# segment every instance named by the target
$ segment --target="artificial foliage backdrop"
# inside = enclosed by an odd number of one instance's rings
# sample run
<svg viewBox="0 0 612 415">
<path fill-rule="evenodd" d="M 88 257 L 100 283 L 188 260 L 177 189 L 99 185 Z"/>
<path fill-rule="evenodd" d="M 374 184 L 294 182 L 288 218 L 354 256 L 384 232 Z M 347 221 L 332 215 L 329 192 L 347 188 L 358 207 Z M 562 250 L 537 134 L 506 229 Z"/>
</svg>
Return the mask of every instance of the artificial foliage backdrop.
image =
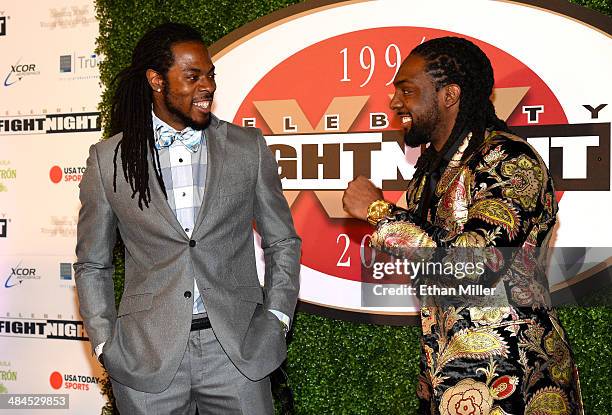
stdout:
<svg viewBox="0 0 612 415">
<path fill-rule="evenodd" d="M 299 414 L 413 414 L 417 413 L 416 383 L 418 371 L 420 326 L 394 327 L 356 324 L 298 312 L 289 339 L 289 354 L 286 367 L 295 401 L 295 412 Z M 97 51 L 107 57 L 100 67 L 102 84 L 106 87 L 100 107 L 104 120 L 109 113 L 112 79 L 121 69 L 129 64 L 131 52 L 136 42 L 148 28 L 167 21 L 188 23 L 200 29 L 206 42 L 211 44 L 238 27 L 278 9 L 298 2 L 289 0 L 206 0 L 195 2 L 184 0 L 96 0 L 96 6 L 100 29 Z M 612 414 L 612 384 L 609 380 L 612 369 L 612 307 L 566 307 L 559 310 L 560 318 L 567 331 L 581 375 L 583 397 L 587 414 Z M 117 304 L 123 288 L 123 249 L 119 243 L 115 251 L 115 280 Z M 574 0 L 573 2 L 612 16 L 612 0 Z"/>
</svg>

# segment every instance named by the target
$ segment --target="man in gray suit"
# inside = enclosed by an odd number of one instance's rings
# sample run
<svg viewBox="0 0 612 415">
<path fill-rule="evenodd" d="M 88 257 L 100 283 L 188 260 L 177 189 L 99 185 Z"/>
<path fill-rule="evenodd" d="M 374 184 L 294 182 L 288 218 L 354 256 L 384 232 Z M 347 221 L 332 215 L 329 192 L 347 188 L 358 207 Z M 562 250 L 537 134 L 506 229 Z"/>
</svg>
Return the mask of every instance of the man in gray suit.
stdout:
<svg viewBox="0 0 612 415">
<path fill-rule="evenodd" d="M 200 414 L 267 414 L 273 412 L 269 375 L 286 357 L 285 333 L 289 328 L 297 299 L 301 241 L 295 233 L 288 205 L 284 199 L 275 161 L 259 130 L 243 128 L 220 120 L 210 113 L 215 88 L 214 67 L 200 34 L 190 26 L 168 23 L 148 31 L 134 49 L 131 65 L 119 74 L 111 114 L 111 132 L 115 135 L 92 146 L 82 182 L 75 271 L 81 313 L 95 352 L 110 375 L 118 408 L 124 414 L 194 414 L 197 406 Z M 112 255 L 118 229 L 125 246 L 125 286 L 118 312 L 114 301 Z M 262 239 L 265 262 L 265 283 L 262 290 L 257 276 L 253 237 L 253 220 Z"/>
</svg>

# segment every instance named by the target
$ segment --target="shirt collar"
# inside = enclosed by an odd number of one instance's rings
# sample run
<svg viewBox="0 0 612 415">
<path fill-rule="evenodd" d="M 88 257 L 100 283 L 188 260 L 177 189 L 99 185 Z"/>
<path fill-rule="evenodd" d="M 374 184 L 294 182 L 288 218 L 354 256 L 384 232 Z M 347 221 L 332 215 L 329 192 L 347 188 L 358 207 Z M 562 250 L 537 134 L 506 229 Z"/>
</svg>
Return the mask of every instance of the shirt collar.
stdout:
<svg viewBox="0 0 612 415">
<path fill-rule="evenodd" d="M 152 109 L 151 111 L 152 117 L 153 131 L 155 132 L 159 126 L 162 126 L 170 129 L 174 131 L 179 132 L 168 124 L 162 120 L 158 117 L 156 115 Z M 180 132 L 185 131 L 184 129 Z M 186 129 L 188 128 L 190 127 L 186 127 Z"/>
<path fill-rule="evenodd" d="M 167 133 L 161 133 L 161 131 L 166 131 L 171 133 L 170 135 L 175 137 L 175 138 L 180 136 L 179 141 L 189 149 L 190 151 L 195 152 L 199 151 L 200 145 L 204 139 L 204 131 L 196 130 L 190 127 L 185 128 L 179 132 L 167 123 L 160 119 L 153 111 L 151 111 L 152 117 L 153 134 L 154 134 L 156 148 L 159 149 L 171 146 L 174 142 L 174 138 L 168 139 Z"/>
</svg>

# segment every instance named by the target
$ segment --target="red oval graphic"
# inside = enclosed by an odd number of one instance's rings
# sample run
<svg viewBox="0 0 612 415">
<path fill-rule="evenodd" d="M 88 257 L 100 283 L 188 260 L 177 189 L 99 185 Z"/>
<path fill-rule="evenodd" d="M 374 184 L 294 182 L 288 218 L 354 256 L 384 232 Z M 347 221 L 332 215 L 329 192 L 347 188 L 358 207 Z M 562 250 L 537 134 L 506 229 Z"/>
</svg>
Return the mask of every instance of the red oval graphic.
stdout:
<svg viewBox="0 0 612 415">
<path fill-rule="evenodd" d="M 63 381 L 62 376 L 59 372 L 55 371 L 50 376 L 50 384 L 52 388 L 57 390 L 61 388 Z"/>
<path fill-rule="evenodd" d="M 390 95 L 393 91 L 392 80 L 400 63 L 416 45 L 427 39 L 445 36 L 461 36 L 469 39 L 482 48 L 491 60 L 495 74 L 495 86 L 494 97 L 498 113 L 504 112 L 509 126 L 528 125 L 528 115 L 522 107 L 543 105 L 546 109 L 539 117 L 538 124 L 564 124 L 568 121 L 559 102 L 549 87 L 534 71 L 508 53 L 492 45 L 474 38 L 439 29 L 414 27 L 382 27 L 350 32 L 314 44 L 289 57 L 271 70 L 253 87 L 239 107 L 233 122 L 242 125 L 249 119 L 267 136 L 311 134 L 321 133 L 321 126 L 326 126 L 324 116 L 330 107 L 336 109 L 353 105 L 341 102 L 334 107 L 333 98 L 362 98 L 362 108 L 353 109 L 353 119 L 345 133 L 377 132 L 399 130 L 400 126 L 389 107 Z M 320 192 L 315 193 L 306 188 L 300 188 L 300 194 L 291 207 L 297 231 L 303 239 L 302 264 L 326 274 L 350 280 L 360 280 L 360 264 L 364 249 L 369 250 L 366 239 L 372 228 L 360 220 L 334 217 L 325 206 Z M 372 128 L 372 114 L 385 114 L 389 122 L 385 128 Z M 404 192 L 395 190 L 387 190 L 384 195 L 388 200 L 397 201 Z M 325 134 L 333 134 L 339 123 L 332 120 L 332 129 Z M 288 121 L 282 117 L 291 111 L 296 115 Z M 325 170 L 315 178 L 325 180 Z M 298 171 L 300 166 L 288 166 Z M 353 154 L 354 167 L 358 161 Z"/>
<path fill-rule="evenodd" d="M 61 181 L 62 177 L 62 169 L 58 166 L 53 166 L 50 170 L 49 174 L 50 178 L 50 180 L 54 183 L 58 183 Z"/>
</svg>

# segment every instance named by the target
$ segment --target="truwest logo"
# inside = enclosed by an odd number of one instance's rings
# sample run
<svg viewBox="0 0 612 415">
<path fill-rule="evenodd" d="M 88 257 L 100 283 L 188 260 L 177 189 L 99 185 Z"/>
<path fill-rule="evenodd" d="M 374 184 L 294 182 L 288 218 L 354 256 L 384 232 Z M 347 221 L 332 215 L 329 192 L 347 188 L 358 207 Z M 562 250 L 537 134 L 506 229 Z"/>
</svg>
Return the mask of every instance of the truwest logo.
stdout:
<svg viewBox="0 0 612 415">
<path fill-rule="evenodd" d="M 60 279 L 63 280 L 72 280 L 73 276 L 72 275 L 72 263 L 60 263 Z"/>
<path fill-rule="evenodd" d="M 100 112 L 85 112 L 83 113 L 57 114 L 41 115 L 19 116 L 0 117 L 0 135 L 13 135 L 45 133 L 47 134 L 60 133 L 87 132 L 100 131 Z"/>
<path fill-rule="evenodd" d="M 72 72 L 72 56 L 70 55 L 63 55 L 61 56 L 60 57 L 60 72 L 63 73 Z"/>
<path fill-rule="evenodd" d="M 59 58 L 59 64 L 60 80 L 64 81 L 79 80 L 83 80 L 99 78 L 99 73 L 98 68 L 102 60 L 102 56 L 94 53 L 89 53 L 85 54 L 75 52 L 70 55 L 61 55 Z"/>
<path fill-rule="evenodd" d="M 60 73 L 79 73 L 79 72 L 98 68 L 98 67 L 102 60 L 100 56 L 94 53 L 88 54 L 87 55 L 74 53 L 70 55 L 60 55 L 59 67 Z"/>
</svg>

